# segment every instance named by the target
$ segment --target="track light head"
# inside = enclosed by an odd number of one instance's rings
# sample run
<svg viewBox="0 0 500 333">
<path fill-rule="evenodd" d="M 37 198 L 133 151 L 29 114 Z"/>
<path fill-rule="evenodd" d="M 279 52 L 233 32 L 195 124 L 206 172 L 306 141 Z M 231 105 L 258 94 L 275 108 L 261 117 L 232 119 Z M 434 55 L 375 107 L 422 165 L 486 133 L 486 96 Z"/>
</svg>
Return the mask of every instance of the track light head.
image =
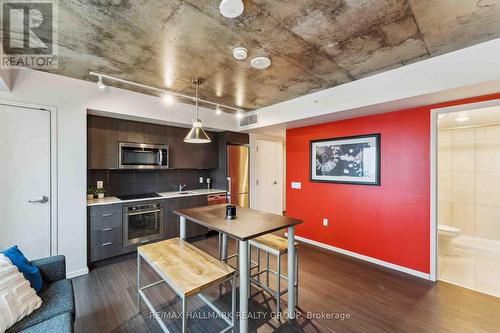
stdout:
<svg viewBox="0 0 500 333">
<path fill-rule="evenodd" d="M 98 78 L 97 87 L 98 85 L 99 89 L 105 89 L 106 87 L 106 86 L 103 81 L 103 79 L 101 75 L 99 75 Z"/>
<path fill-rule="evenodd" d="M 165 104 L 170 105 L 175 101 L 175 97 L 172 93 L 168 92 L 166 92 L 162 97 Z"/>
</svg>

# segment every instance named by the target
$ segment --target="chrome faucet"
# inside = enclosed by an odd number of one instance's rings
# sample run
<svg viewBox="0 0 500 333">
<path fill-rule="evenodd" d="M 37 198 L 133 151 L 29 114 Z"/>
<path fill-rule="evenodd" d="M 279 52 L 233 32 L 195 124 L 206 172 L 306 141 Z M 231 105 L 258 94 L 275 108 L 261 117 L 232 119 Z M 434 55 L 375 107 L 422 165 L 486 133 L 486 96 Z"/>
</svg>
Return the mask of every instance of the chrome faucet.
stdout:
<svg viewBox="0 0 500 333">
<path fill-rule="evenodd" d="M 184 183 L 184 185 L 180 184 L 178 186 L 178 190 L 179 192 L 183 191 L 186 186 Z"/>
</svg>

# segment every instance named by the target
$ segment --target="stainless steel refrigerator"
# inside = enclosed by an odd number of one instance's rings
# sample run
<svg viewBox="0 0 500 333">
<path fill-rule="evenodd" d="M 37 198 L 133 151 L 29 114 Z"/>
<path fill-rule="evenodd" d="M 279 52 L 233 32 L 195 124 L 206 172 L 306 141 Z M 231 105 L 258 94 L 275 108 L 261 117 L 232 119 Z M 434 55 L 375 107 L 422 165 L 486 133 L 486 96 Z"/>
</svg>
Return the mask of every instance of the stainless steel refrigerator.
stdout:
<svg viewBox="0 0 500 333">
<path fill-rule="evenodd" d="M 244 207 L 249 207 L 249 147 L 238 145 L 227 145 L 227 183 L 228 199 L 229 203 Z"/>
</svg>

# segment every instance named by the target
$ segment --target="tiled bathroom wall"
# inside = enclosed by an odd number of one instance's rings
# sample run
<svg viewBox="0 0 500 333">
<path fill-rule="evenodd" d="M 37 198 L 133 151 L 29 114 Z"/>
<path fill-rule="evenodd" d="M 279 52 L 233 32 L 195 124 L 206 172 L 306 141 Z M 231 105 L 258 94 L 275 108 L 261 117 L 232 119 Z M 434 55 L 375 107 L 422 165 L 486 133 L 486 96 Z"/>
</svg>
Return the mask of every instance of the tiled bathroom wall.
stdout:
<svg viewBox="0 0 500 333">
<path fill-rule="evenodd" d="M 438 198 L 439 202 L 438 209 L 438 223 L 455 226 L 460 229 L 462 234 L 500 240 L 500 125 L 458 129 L 440 130 L 438 137 Z"/>
</svg>

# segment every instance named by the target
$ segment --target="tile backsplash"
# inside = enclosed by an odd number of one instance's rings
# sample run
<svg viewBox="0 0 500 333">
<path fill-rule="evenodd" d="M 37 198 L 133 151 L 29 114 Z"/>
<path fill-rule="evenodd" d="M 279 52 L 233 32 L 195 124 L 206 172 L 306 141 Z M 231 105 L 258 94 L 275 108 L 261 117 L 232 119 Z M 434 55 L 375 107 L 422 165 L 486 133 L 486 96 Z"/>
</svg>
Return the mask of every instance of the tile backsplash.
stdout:
<svg viewBox="0 0 500 333">
<path fill-rule="evenodd" d="M 87 186 L 96 186 L 97 181 L 102 180 L 106 191 L 106 196 L 111 196 L 131 194 L 136 194 L 152 192 L 164 192 L 177 191 L 178 184 L 186 184 L 186 190 L 194 189 L 207 188 L 206 177 L 212 178 L 213 184 L 212 170 L 199 170 L 172 169 L 168 170 L 87 170 Z M 199 177 L 203 177 L 204 183 L 199 183 Z"/>
</svg>

